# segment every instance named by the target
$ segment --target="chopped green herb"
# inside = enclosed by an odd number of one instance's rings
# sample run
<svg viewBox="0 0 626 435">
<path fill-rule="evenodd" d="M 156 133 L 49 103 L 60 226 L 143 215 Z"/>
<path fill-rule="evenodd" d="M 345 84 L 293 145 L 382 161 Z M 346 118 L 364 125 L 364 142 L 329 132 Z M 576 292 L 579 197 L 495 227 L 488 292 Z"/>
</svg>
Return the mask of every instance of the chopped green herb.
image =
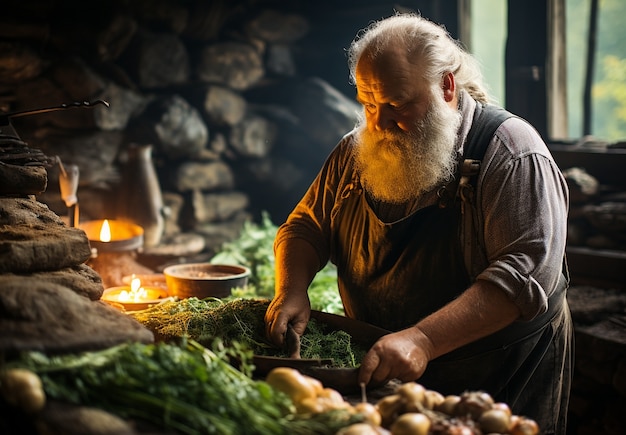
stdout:
<svg viewBox="0 0 626 435">
<path fill-rule="evenodd" d="M 145 310 L 129 313 L 137 320 L 164 340 L 171 340 L 186 336 L 206 346 L 219 337 L 227 346 L 235 342 L 247 347 L 256 355 L 287 357 L 285 350 L 274 347 L 265 338 L 264 316 L 270 301 L 266 299 L 233 298 L 228 300 L 187 298 L 177 301 L 168 301 Z M 323 324 L 312 318 L 301 338 L 301 358 L 332 358 L 334 367 L 357 367 L 364 355 L 365 349 L 353 340 L 346 331 L 331 331 Z"/>
</svg>

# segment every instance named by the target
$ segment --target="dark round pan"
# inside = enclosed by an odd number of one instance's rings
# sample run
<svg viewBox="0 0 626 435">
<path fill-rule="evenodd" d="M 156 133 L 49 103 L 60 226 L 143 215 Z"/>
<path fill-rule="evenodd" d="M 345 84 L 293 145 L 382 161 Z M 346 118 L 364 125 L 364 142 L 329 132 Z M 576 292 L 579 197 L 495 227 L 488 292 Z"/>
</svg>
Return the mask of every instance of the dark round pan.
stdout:
<svg viewBox="0 0 626 435">
<path fill-rule="evenodd" d="M 255 376 L 264 377 L 275 367 L 289 367 L 297 369 L 302 373 L 320 380 L 325 387 L 333 388 L 343 394 L 352 394 L 357 393 L 362 389 L 358 383 L 358 368 L 341 368 L 332 366 L 332 359 L 307 359 L 274 357 L 255 355 L 253 361 L 255 365 Z M 339 330 L 347 332 L 356 343 L 369 348 L 382 336 L 387 334 L 391 331 L 364 322 L 339 315 L 313 310 L 310 317 L 328 326 L 332 331 Z M 368 385 L 368 387 L 378 387 L 381 385 Z"/>
</svg>

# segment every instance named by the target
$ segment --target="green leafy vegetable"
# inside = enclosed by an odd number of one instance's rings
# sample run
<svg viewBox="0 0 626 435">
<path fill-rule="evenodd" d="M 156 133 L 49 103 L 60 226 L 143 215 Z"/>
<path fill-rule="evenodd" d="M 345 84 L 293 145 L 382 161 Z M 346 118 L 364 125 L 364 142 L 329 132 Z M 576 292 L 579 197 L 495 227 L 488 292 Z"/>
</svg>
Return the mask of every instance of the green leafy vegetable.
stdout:
<svg viewBox="0 0 626 435">
<path fill-rule="evenodd" d="M 217 254 L 211 259 L 211 263 L 240 264 L 246 266 L 251 270 L 248 287 L 234 290 L 233 295 L 241 297 L 261 297 L 272 298 L 274 294 L 275 262 L 273 246 L 278 227 L 271 220 L 268 214 L 264 212 L 260 224 L 249 221 L 245 222 L 239 237 L 229 242 L 224 243 Z M 338 292 L 336 267 L 329 262 L 315 277 L 309 287 L 308 293 L 311 303 L 312 309 L 340 315 L 344 314 L 343 306 Z"/>
<path fill-rule="evenodd" d="M 211 259 L 211 263 L 218 264 L 238 264 L 246 266 L 252 271 L 249 279 L 249 285 L 254 288 L 256 295 L 269 297 L 273 296 L 274 286 L 274 263 L 273 242 L 278 228 L 272 223 L 267 213 L 263 213 L 260 225 L 251 221 L 245 222 L 238 238 L 223 244 L 218 253 Z"/>
<path fill-rule="evenodd" d="M 192 341 L 188 341 L 181 346 L 163 343 L 148 345 L 136 343 L 119 345 L 105 350 L 73 355 L 66 355 L 49 357 L 41 353 L 33 352 L 25 354 L 18 364 L 34 371 L 40 375 L 47 396 L 72 403 L 97 407 L 127 418 L 139 418 L 152 422 L 158 426 L 186 434 L 207 433 L 236 433 L 279 434 L 284 433 L 285 416 L 291 413 L 292 405 L 288 399 L 261 381 L 255 381 L 233 367 L 217 354 Z"/>
<path fill-rule="evenodd" d="M 228 363 L 228 358 L 234 351 L 241 359 L 241 349 L 236 347 L 227 348 L 216 342 L 212 351 L 189 339 L 179 345 L 162 343 L 154 344 L 129 343 L 98 351 L 52 356 L 37 352 L 26 352 L 18 359 L 4 365 L 3 368 L 26 368 L 38 374 L 42 381 L 46 395 L 51 398 L 79 405 L 96 407 L 128 419 L 140 419 L 158 427 L 184 434 L 228 434 L 331 435 L 341 428 L 361 420 L 361 416 L 345 411 L 308 415 L 296 415 L 294 405 L 288 397 L 265 382 L 254 380 Z"/>
</svg>

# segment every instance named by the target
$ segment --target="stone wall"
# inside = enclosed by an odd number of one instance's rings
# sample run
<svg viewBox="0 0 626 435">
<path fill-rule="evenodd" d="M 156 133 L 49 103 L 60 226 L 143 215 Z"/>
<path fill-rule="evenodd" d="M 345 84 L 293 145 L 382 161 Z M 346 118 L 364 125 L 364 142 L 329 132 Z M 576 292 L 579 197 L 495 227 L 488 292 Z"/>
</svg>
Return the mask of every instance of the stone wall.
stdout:
<svg viewBox="0 0 626 435">
<path fill-rule="evenodd" d="M 80 171 L 78 193 L 80 220 L 114 218 L 131 207 L 140 225 L 155 221 L 155 212 L 163 216 L 156 244 L 160 249 L 181 243 L 180 234 L 195 234 L 204 240 L 203 252 L 210 253 L 237 234 L 243 222 L 267 211 L 274 222 L 280 222 L 299 199 L 333 146 L 355 123 L 358 106 L 325 79 L 302 70 L 303 45 L 312 32 L 312 21 L 320 11 L 300 2 L 252 1 L 239 2 L 171 1 L 49 1 L 27 0 L 6 7 L 0 17 L 0 109 L 15 114 L 8 119 L 26 144 L 62 161 L 48 169 L 48 188 L 38 198 L 61 216 L 68 214 L 59 189 L 60 166 L 76 165 Z M 158 184 L 148 189 L 142 171 L 146 166 L 131 160 L 135 148 L 149 146 Z M 61 107 L 65 109 L 22 114 L 18 112 Z"/>
</svg>

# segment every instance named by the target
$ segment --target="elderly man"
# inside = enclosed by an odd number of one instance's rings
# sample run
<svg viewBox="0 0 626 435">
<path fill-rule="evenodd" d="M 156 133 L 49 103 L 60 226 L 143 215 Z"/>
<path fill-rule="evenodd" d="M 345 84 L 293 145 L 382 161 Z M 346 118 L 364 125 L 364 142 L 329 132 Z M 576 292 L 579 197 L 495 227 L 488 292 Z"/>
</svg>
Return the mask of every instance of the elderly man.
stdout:
<svg viewBox="0 0 626 435">
<path fill-rule="evenodd" d="M 466 390 L 482 390 L 509 404 L 515 413 L 535 419 L 544 433 L 564 433 L 571 378 L 572 325 L 566 300 L 567 276 L 564 258 L 568 201 L 567 185 L 541 137 L 526 121 L 511 115 L 476 146 L 484 150 L 475 179 L 462 171 L 467 162 L 476 166 L 476 159 L 467 160 L 468 132 L 482 117 L 494 117 L 477 63 L 442 27 L 414 14 L 399 14 L 372 24 L 353 41 L 348 54 L 357 100 L 363 107 L 363 120 L 338 143 L 307 192 L 279 230 L 275 242 L 276 268 L 276 291 L 265 317 L 268 335 L 276 344 L 282 344 L 289 324 L 301 335 L 311 317 L 307 289 L 313 277 L 329 260 L 337 266 L 338 285 L 347 316 L 391 330 L 368 351 L 360 366 L 359 381 L 376 384 L 392 379 L 417 381 L 444 394 L 459 394 Z"/>
</svg>

